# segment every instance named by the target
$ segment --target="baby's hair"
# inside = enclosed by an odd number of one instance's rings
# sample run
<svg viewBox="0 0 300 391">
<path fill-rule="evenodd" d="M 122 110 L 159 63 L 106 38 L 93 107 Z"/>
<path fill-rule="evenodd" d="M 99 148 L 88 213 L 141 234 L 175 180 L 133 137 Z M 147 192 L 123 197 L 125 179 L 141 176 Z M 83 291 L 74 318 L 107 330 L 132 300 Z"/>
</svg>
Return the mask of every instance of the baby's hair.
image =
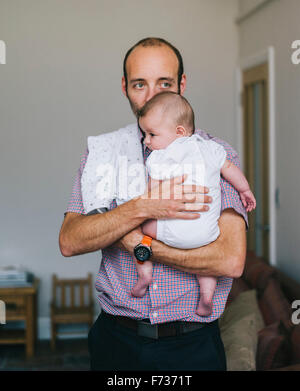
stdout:
<svg viewBox="0 0 300 391">
<path fill-rule="evenodd" d="M 155 108 L 160 108 L 164 115 L 171 115 L 176 125 L 180 125 L 184 127 L 189 132 L 194 133 L 195 129 L 194 117 L 194 113 L 192 108 L 186 98 L 175 92 L 169 91 L 165 91 L 157 94 L 148 101 L 138 112 L 138 119 L 146 116 L 148 112 Z"/>
</svg>

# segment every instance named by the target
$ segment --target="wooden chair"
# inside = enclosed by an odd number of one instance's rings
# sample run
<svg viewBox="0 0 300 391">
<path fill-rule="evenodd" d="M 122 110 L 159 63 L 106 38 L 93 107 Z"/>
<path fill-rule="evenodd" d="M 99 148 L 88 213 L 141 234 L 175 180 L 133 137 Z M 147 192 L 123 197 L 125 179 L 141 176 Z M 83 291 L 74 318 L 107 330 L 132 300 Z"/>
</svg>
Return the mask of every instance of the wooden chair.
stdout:
<svg viewBox="0 0 300 391">
<path fill-rule="evenodd" d="M 93 315 L 94 303 L 92 297 L 92 274 L 89 272 L 87 279 L 58 279 L 55 273 L 52 277 L 52 283 L 53 295 L 51 305 L 51 347 L 54 351 L 56 346 L 57 328 L 57 324 L 65 324 L 88 323 L 90 328 L 93 323 Z"/>
</svg>

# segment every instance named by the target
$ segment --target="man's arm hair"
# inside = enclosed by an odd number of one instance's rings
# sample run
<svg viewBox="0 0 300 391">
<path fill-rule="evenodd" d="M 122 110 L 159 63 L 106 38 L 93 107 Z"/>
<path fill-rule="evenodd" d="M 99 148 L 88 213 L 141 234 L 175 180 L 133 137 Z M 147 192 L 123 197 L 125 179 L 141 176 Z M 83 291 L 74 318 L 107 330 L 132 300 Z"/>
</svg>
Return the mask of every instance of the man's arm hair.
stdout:
<svg viewBox="0 0 300 391">
<path fill-rule="evenodd" d="M 96 251 L 100 250 L 108 246 L 125 235 L 143 222 L 145 218 L 140 218 L 138 209 L 135 203 L 135 199 L 110 211 L 103 210 L 101 214 L 95 213 L 93 211 L 86 215 L 84 213 L 81 189 L 81 178 L 88 156 L 89 152 L 87 148 L 81 157 L 80 166 L 74 181 L 71 198 L 59 234 L 59 245 L 62 255 L 68 257 Z"/>
<path fill-rule="evenodd" d="M 108 212 L 99 214 L 84 215 L 70 212 L 66 214 L 59 235 L 59 244 L 62 255 L 68 257 L 96 251 L 100 250 L 110 245 L 121 238 L 129 232 L 140 225 L 145 219 L 142 214 L 138 213 L 137 200 L 134 199 Z"/>
</svg>

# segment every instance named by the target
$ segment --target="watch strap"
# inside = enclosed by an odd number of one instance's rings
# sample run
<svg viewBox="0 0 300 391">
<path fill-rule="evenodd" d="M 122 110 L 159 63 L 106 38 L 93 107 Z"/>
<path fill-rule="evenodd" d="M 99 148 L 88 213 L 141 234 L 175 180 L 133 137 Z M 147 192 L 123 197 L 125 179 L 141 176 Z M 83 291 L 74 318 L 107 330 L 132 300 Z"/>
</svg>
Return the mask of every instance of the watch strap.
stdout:
<svg viewBox="0 0 300 391">
<path fill-rule="evenodd" d="M 142 244 L 146 246 L 151 247 L 152 241 L 152 237 L 145 235 L 144 236 L 141 242 L 141 244 Z"/>
</svg>

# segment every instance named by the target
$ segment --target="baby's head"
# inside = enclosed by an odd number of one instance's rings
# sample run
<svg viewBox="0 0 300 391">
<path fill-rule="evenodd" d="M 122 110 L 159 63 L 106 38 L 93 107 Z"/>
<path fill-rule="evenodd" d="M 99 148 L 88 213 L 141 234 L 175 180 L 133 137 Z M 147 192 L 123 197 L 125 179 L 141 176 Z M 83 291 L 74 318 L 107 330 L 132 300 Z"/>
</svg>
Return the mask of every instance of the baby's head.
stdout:
<svg viewBox="0 0 300 391">
<path fill-rule="evenodd" d="M 144 144 L 151 150 L 164 149 L 178 137 L 186 137 L 191 136 L 194 132 L 194 113 L 192 108 L 186 99 L 177 93 L 168 91 L 157 94 L 148 101 L 138 113 L 138 120 L 140 128 L 145 134 Z"/>
</svg>

